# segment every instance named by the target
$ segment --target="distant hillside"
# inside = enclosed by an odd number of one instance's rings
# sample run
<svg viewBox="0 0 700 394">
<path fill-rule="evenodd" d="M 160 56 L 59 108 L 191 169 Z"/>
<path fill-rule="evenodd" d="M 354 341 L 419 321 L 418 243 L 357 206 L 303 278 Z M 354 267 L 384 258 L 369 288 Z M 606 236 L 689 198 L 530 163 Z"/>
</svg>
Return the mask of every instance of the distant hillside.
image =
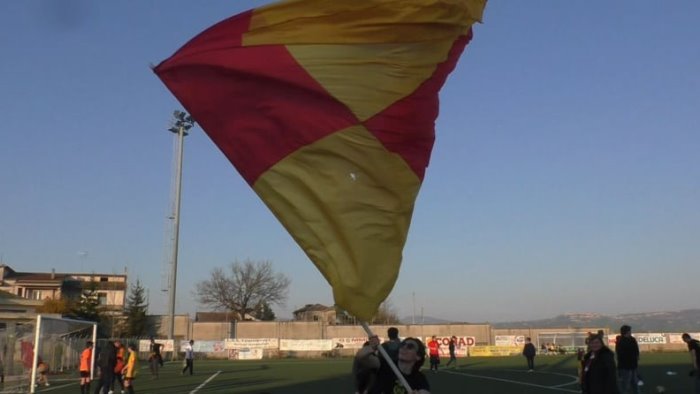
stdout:
<svg viewBox="0 0 700 394">
<path fill-rule="evenodd" d="M 548 319 L 525 321 L 493 323 L 493 328 L 550 328 L 573 327 L 607 327 L 614 331 L 624 324 L 632 326 L 634 332 L 700 332 L 700 309 L 689 309 L 691 310 L 656 312 L 614 315 L 605 315 L 593 313 L 564 314 Z"/>
</svg>

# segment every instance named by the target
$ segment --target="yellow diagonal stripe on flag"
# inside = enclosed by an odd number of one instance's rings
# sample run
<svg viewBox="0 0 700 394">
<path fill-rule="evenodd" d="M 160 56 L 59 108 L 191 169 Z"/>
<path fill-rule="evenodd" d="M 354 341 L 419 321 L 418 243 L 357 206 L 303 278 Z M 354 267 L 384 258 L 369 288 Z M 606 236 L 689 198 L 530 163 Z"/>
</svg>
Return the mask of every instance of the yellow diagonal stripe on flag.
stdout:
<svg viewBox="0 0 700 394">
<path fill-rule="evenodd" d="M 333 288 L 336 304 L 345 309 L 352 309 L 359 319 L 369 320 L 377 310 L 378 304 L 390 293 L 397 277 L 415 200 L 421 182 L 400 156 L 387 151 L 377 139 L 362 126 L 354 126 L 324 138 L 289 155 L 264 173 L 254 185 L 254 189 L 305 251 Z"/>
<path fill-rule="evenodd" d="M 438 64 L 446 60 L 453 41 L 444 40 L 436 42 L 428 42 L 363 45 L 289 45 L 288 50 L 299 64 L 332 95 L 347 106 L 361 122 L 373 116 L 398 100 L 410 94 L 427 79 L 431 77 Z"/>
</svg>

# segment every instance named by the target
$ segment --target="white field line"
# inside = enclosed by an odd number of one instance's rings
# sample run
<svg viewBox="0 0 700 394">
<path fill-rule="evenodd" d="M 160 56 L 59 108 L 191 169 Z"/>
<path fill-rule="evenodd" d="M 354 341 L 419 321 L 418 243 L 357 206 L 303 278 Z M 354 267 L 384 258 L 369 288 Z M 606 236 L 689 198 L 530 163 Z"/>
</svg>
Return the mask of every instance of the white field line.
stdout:
<svg viewBox="0 0 700 394">
<path fill-rule="evenodd" d="M 190 394 L 194 394 L 199 390 L 202 388 L 217 376 L 223 371 L 220 370 L 211 376 L 201 384 L 189 393 Z"/>
<path fill-rule="evenodd" d="M 575 390 L 565 389 L 555 386 L 547 386 L 531 383 L 499 378 L 485 376 L 453 371 L 446 370 L 443 372 L 459 375 L 481 379 L 496 381 L 514 384 L 539 388 L 551 390 L 567 392 L 576 393 L 580 393 L 580 390 Z M 574 383 L 570 383 L 566 385 L 573 384 Z"/>
<path fill-rule="evenodd" d="M 71 383 L 53 386 L 41 386 L 40 390 L 37 390 L 37 392 L 46 392 L 55 390 L 66 387 L 75 385 L 79 381 L 76 379 Z"/>
</svg>

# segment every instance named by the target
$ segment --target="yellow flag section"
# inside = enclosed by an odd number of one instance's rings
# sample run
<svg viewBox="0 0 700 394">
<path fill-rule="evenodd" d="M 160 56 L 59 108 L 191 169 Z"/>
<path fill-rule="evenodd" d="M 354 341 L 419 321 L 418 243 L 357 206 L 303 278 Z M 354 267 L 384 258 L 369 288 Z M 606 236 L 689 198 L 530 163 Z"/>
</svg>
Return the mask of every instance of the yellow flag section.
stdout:
<svg viewBox="0 0 700 394">
<path fill-rule="evenodd" d="M 254 186 L 255 190 L 297 241 L 332 286 L 336 304 L 363 319 L 369 319 L 375 314 L 379 304 L 388 296 L 396 280 L 415 200 L 420 186 L 420 180 L 399 155 L 387 151 L 379 141 L 362 126 L 354 126 L 300 149 L 279 162 L 260 177 Z"/>
<path fill-rule="evenodd" d="M 243 35 L 243 44 L 247 46 L 274 44 L 321 44 L 325 43 L 370 44 L 393 42 L 433 42 L 443 40 L 453 41 L 457 36 L 466 34 L 474 22 L 480 21 L 487 0 L 339 0 L 292 0 L 273 4 L 256 9 L 253 14 L 248 32 Z"/>
</svg>

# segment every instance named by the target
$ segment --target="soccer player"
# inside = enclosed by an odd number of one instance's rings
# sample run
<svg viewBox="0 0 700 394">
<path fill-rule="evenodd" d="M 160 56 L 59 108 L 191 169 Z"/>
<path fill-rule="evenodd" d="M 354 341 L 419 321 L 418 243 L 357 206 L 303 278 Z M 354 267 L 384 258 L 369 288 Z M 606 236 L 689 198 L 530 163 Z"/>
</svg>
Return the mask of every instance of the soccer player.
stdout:
<svg viewBox="0 0 700 394">
<path fill-rule="evenodd" d="M 40 385 L 50 386 L 50 384 L 48 380 L 48 368 L 49 370 L 48 364 L 47 364 L 43 361 L 41 357 L 39 357 L 38 360 L 37 367 L 37 371 L 39 374 L 36 384 L 37 386 Z"/>
<path fill-rule="evenodd" d="M 183 369 L 181 374 L 184 375 L 187 370 L 189 369 L 190 375 L 193 375 L 193 368 L 194 352 L 193 347 L 194 341 L 192 340 L 191 339 L 185 349 L 185 365 Z"/>
<path fill-rule="evenodd" d="M 133 383 L 137 373 L 138 367 L 138 359 L 136 347 L 133 343 L 128 346 L 128 356 L 127 360 L 126 365 L 122 371 L 124 378 L 124 384 L 128 394 L 135 394 Z"/>
<path fill-rule="evenodd" d="M 452 336 L 449 343 L 448 347 L 450 358 L 450 359 L 446 365 L 446 368 L 450 366 L 454 361 L 455 364 L 455 369 L 457 366 L 457 362 L 455 350 L 456 343 L 457 339 L 456 336 Z"/>
<path fill-rule="evenodd" d="M 440 345 L 436 338 L 434 334 L 431 339 L 428 343 L 429 354 L 430 360 L 430 369 L 435 373 L 437 373 L 440 360 Z"/>
<path fill-rule="evenodd" d="M 116 365 L 114 369 L 114 377 L 111 384 L 111 388 L 108 394 L 113 394 L 115 387 L 115 382 L 118 382 L 121 388 L 121 394 L 125 394 L 125 389 L 122 372 L 125 366 L 127 351 L 123 345 L 120 340 L 115 340 L 114 345 L 116 349 Z"/>
<path fill-rule="evenodd" d="M 92 341 L 87 341 L 85 349 L 82 352 L 80 358 L 80 366 L 79 370 L 80 376 L 80 384 L 81 394 L 90 394 L 90 375 L 92 359 L 93 343 Z"/>
<path fill-rule="evenodd" d="M 156 379 L 160 378 L 159 377 L 159 367 L 163 366 L 163 363 L 161 353 L 162 344 L 156 343 L 153 337 L 150 337 L 150 342 L 149 349 L 150 353 L 149 360 L 149 365 L 152 377 Z"/>
</svg>

